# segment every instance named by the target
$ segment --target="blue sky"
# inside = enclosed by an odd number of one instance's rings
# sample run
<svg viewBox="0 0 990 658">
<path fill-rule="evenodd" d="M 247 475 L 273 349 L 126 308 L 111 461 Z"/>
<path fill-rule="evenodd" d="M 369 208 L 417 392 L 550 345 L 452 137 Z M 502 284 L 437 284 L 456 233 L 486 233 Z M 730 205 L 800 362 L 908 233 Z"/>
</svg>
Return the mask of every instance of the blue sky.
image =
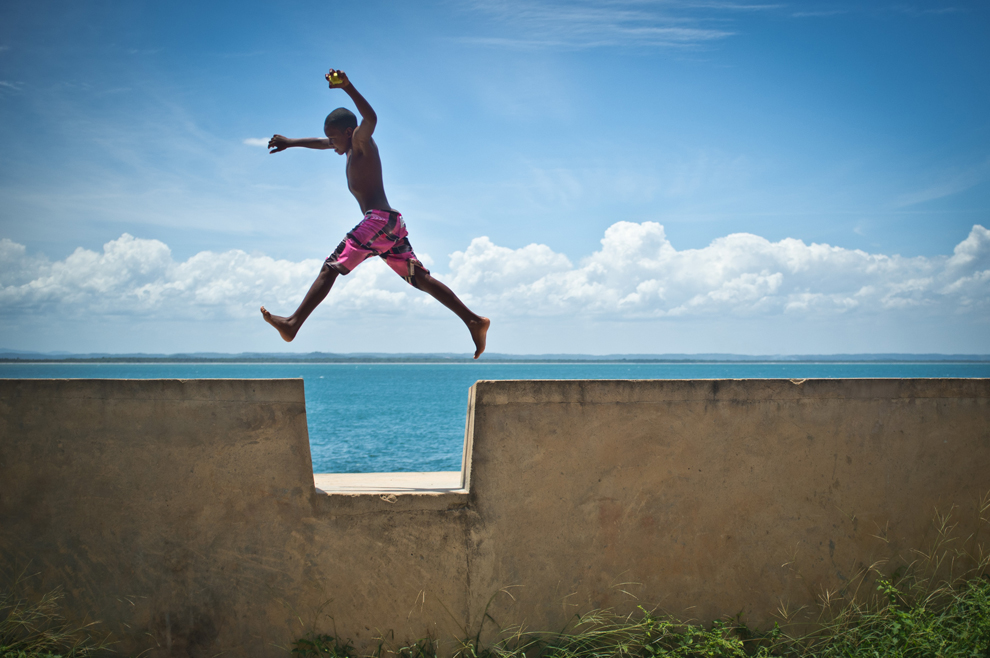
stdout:
<svg viewBox="0 0 990 658">
<path fill-rule="evenodd" d="M 457 319 L 374 261 L 341 281 L 295 342 L 286 346 L 256 315 L 259 303 L 288 314 L 342 235 L 361 218 L 343 179 L 343 159 L 330 152 L 292 150 L 270 156 L 258 142 L 273 135 L 320 136 L 324 115 L 349 100 L 321 79 L 328 67 L 342 68 L 376 109 L 388 198 L 406 217 L 415 251 L 478 312 L 494 318 L 489 350 L 514 353 L 721 352 L 755 353 L 990 352 L 990 7 L 984 2 L 614 2 L 433 2 L 291 3 L 7 2 L 0 9 L 0 117 L 8 137 L 0 164 L 0 295 L 8 311 L 0 323 L 0 348 L 78 351 L 468 351 L 471 345 Z"/>
</svg>

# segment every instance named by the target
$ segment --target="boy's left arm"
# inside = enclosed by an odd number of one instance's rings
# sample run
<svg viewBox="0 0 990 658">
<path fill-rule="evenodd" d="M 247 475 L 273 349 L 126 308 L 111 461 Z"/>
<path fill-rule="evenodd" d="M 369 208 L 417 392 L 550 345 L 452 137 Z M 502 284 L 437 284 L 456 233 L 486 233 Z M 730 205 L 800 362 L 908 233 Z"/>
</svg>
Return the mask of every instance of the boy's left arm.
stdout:
<svg viewBox="0 0 990 658">
<path fill-rule="evenodd" d="M 331 88 L 341 88 L 348 94 L 355 104 L 362 119 L 352 135 L 352 145 L 358 150 L 362 150 L 368 145 L 377 124 L 377 115 L 366 99 L 355 89 L 343 71 L 331 69 L 329 73 L 325 76 Z"/>
</svg>

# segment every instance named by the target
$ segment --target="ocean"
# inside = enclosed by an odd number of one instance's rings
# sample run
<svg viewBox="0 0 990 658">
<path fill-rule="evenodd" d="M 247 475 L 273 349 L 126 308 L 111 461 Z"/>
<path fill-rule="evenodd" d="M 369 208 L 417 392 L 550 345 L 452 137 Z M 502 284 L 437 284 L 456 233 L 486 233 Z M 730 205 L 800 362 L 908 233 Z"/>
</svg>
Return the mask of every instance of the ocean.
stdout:
<svg viewBox="0 0 990 658">
<path fill-rule="evenodd" d="M 485 363 L 475 363 L 176 363 L 166 362 L 144 363 L 0 363 L 0 378 L 114 378 L 137 379 L 172 378 L 303 378 L 305 386 L 307 418 L 315 473 L 403 472 L 460 470 L 468 389 L 476 380 L 539 379 L 600 379 L 881 378 L 990 377 L 990 362 L 707 362 L 675 363 Z"/>
</svg>

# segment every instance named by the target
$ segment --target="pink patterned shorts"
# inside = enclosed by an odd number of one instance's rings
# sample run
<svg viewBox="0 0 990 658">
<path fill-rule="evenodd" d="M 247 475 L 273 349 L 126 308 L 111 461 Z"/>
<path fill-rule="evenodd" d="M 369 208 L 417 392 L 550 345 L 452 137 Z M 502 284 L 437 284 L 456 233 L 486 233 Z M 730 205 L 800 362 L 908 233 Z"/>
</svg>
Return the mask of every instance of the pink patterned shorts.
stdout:
<svg viewBox="0 0 990 658">
<path fill-rule="evenodd" d="M 325 264 L 341 274 L 346 275 L 366 259 L 372 256 L 379 256 L 397 273 L 411 284 L 413 283 L 414 267 L 418 266 L 428 273 L 429 272 L 416 257 L 407 236 L 408 232 L 400 212 L 371 209 L 366 212 L 363 220 L 347 234 L 332 254 L 326 259 Z"/>
</svg>

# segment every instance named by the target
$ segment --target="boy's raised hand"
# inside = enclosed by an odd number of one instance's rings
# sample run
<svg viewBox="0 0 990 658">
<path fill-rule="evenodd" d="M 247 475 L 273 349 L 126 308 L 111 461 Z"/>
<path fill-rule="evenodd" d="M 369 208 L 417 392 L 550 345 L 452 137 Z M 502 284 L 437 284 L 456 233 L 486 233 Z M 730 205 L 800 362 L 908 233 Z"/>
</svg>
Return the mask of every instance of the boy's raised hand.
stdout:
<svg viewBox="0 0 990 658">
<path fill-rule="evenodd" d="M 289 145 L 289 139 L 276 133 L 270 140 L 268 144 L 269 152 L 270 154 L 285 150 Z"/>
<path fill-rule="evenodd" d="M 330 88 L 340 88 L 345 87 L 350 84 L 346 74 L 342 70 L 330 69 L 328 73 L 325 76 Z"/>
</svg>

